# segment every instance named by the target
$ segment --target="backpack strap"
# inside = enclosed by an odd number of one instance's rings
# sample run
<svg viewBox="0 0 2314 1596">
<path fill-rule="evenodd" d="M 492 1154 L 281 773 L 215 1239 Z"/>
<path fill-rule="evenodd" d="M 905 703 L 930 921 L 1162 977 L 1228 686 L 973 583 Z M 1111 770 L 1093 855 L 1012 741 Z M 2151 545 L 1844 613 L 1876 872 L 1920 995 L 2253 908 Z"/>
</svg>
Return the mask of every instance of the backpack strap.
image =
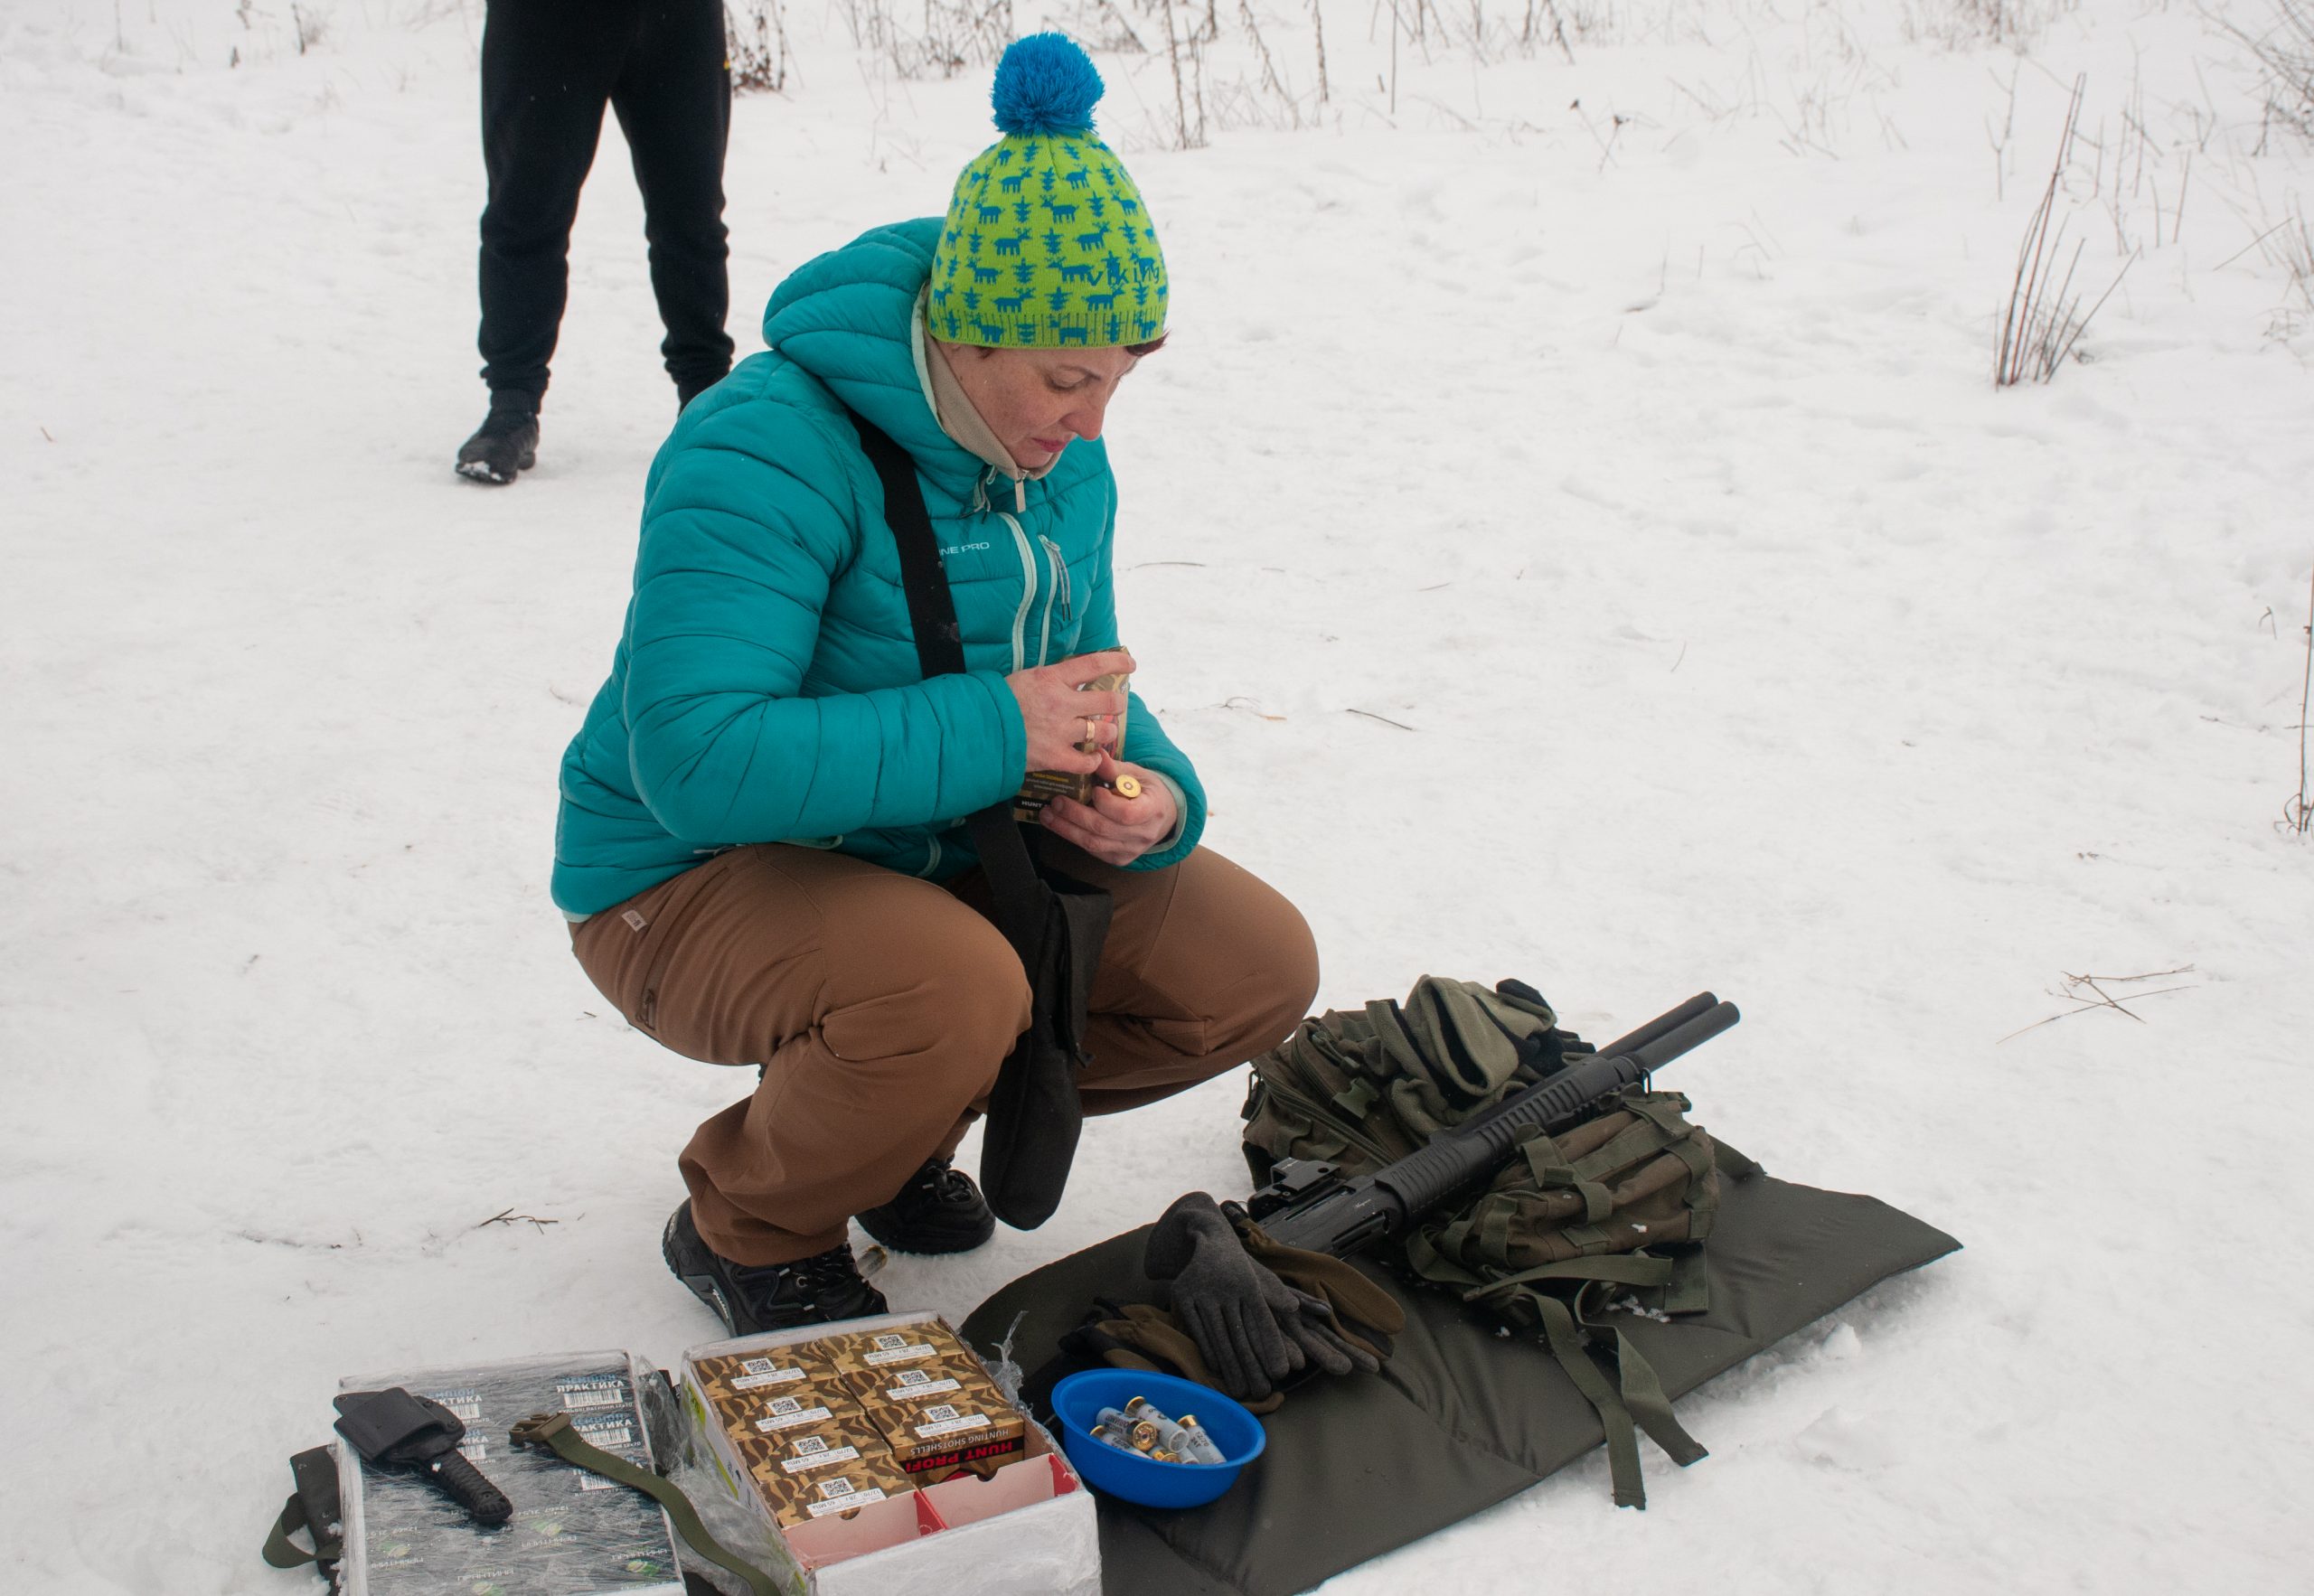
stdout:
<svg viewBox="0 0 2314 1596">
<path fill-rule="evenodd" d="M 1585 1310 L 1593 1294 L 1587 1283 L 1573 1302 L 1535 1290 L 1532 1281 L 1577 1280 L 1596 1283 L 1661 1284 L 1671 1277 L 1673 1265 L 1667 1260 L 1627 1254 L 1569 1260 L 1524 1272 L 1464 1293 L 1467 1301 L 1519 1300 L 1541 1325 L 1547 1347 L 1600 1417 L 1604 1431 L 1615 1504 L 1644 1510 L 1646 1503 L 1636 1437 L 1641 1430 L 1682 1468 L 1709 1455 L 1677 1421 L 1656 1373 L 1620 1325 L 1602 1324 Z M 1616 1378 L 1612 1385 L 1598 1362 L 1602 1356 L 1613 1365 Z"/>
</svg>

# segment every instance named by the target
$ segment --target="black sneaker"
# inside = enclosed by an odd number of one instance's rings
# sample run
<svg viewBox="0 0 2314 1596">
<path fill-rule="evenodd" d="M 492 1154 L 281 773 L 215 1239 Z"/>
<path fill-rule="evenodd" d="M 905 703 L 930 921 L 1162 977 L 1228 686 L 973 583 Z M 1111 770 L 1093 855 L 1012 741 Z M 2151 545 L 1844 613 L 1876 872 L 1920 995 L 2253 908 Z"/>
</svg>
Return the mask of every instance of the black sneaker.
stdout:
<svg viewBox="0 0 2314 1596">
<path fill-rule="evenodd" d="M 992 1236 L 995 1221 L 983 1196 L 970 1177 L 953 1169 L 948 1159 L 939 1158 L 926 1163 L 889 1202 L 856 1216 L 862 1227 L 878 1241 L 894 1251 L 919 1254 L 956 1253 L 978 1248 Z"/>
<path fill-rule="evenodd" d="M 733 1336 L 870 1316 L 889 1311 L 885 1297 L 861 1276 L 848 1243 L 809 1258 L 777 1265 L 753 1267 L 734 1263 L 715 1253 L 699 1236 L 688 1199 L 673 1213 L 663 1232 L 663 1253 L 672 1272 L 720 1318 Z"/>
<path fill-rule="evenodd" d="M 496 484 L 512 483 L 519 471 L 533 467 L 540 432 L 536 400 L 527 394 L 493 394 L 491 408 L 483 425 L 460 446 L 456 462 L 458 474 L 472 480 Z"/>
</svg>

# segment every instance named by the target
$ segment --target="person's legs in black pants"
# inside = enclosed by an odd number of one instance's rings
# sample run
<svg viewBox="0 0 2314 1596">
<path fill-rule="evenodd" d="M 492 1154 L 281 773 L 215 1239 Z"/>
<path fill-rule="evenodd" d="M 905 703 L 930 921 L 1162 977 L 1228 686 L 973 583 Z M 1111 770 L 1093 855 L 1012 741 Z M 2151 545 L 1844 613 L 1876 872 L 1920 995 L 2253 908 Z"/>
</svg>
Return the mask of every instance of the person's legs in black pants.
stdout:
<svg viewBox="0 0 2314 1596">
<path fill-rule="evenodd" d="M 479 347 L 494 410 L 505 399 L 526 394 L 534 411 L 545 390 L 567 295 L 569 233 L 600 133 L 603 109 L 635 34 L 634 6 L 568 0 L 488 0 L 482 54 L 482 112 L 488 200 L 481 220 Z"/>
<path fill-rule="evenodd" d="M 729 120 L 730 91 L 721 0 L 638 0 L 641 33 L 609 97 L 631 151 L 635 175 L 644 201 L 652 282 L 666 334 L 661 348 L 682 403 L 729 373 L 734 345 L 724 329 L 729 303 L 728 250 L 722 178 Z"/>
</svg>

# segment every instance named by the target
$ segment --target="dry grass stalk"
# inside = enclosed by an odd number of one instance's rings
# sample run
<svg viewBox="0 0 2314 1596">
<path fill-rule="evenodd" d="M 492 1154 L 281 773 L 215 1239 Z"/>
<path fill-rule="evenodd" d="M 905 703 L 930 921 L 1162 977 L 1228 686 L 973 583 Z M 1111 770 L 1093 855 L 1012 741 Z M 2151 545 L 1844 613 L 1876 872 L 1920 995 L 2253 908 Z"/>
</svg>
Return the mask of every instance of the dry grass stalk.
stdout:
<svg viewBox="0 0 2314 1596">
<path fill-rule="evenodd" d="M 1303 125 L 1300 107 L 1277 73 L 1248 0 L 1239 0 L 1238 9 L 1239 18 L 1255 50 L 1260 69 L 1260 86 L 1263 92 L 1273 95 L 1284 108 L 1291 126 L 1297 128 Z"/>
<path fill-rule="evenodd" d="M 2028 378 L 2044 383 L 2051 380 L 2136 258 L 2133 253 L 2098 300 L 2085 310 L 2072 287 L 2081 252 L 2079 242 L 2068 258 L 2062 249 L 2065 222 L 2055 214 L 2063 181 L 2076 140 L 2086 77 L 2075 78 L 2058 150 L 2046 187 L 2021 243 L 2008 304 L 2002 317 L 1996 352 L 1995 386 L 2010 387 Z"/>
<path fill-rule="evenodd" d="M 1309 0 L 1309 8 L 1313 29 L 1319 104 L 1323 105 L 1330 101 L 1330 89 L 1321 0 Z"/>
<path fill-rule="evenodd" d="M 2307 641 L 2306 662 L 2301 690 L 2300 718 L 2298 726 L 2300 735 L 2300 775 L 2297 794 L 2284 807 L 2284 823 L 2288 829 L 2302 838 L 2314 829 L 2314 789 L 2309 789 L 2309 709 L 2314 709 L 2314 575 L 2309 575 L 2309 616 L 2305 631 Z"/>
<path fill-rule="evenodd" d="M 2314 138 L 2314 0 L 2275 0 L 2273 16 L 2262 30 L 2253 32 L 2226 18 L 2212 16 L 2220 27 L 2241 42 L 2259 63 L 2265 96 L 2264 117 L 2268 129 L 2276 122 Z M 2266 142 L 2262 136 L 2258 150 L 2262 153 Z"/>
<path fill-rule="evenodd" d="M 725 11 L 728 60 L 734 92 L 780 92 L 785 90 L 790 67 L 790 51 L 785 26 L 783 0 L 747 0 L 748 22 L 744 26 L 727 5 Z"/>
</svg>

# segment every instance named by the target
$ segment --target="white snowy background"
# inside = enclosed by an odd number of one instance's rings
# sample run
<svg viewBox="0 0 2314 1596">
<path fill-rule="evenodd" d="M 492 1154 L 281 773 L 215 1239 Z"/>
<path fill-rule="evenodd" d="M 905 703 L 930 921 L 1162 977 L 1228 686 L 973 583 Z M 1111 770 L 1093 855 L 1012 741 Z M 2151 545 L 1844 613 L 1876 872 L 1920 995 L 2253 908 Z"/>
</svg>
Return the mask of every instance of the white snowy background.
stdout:
<svg viewBox="0 0 2314 1596">
<path fill-rule="evenodd" d="M 2314 286 L 2289 249 L 2314 188 L 2314 151 L 2266 116 L 2253 61 L 2274 0 L 1557 0 L 1568 46 L 1520 44 L 1523 11 L 1326 7 L 1327 99 L 1305 6 L 1235 14 L 1204 53 L 1205 147 L 1175 148 L 1174 90 L 1156 53 L 1104 52 L 1105 129 L 1155 213 L 1177 286 L 1172 343 L 1111 412 L 1121 572 L 1141 689 L 1214 795 L 1209 842 L 1281 886 L 1316 927 L 1322 1003 L 1399 994 L 1423 972 L 1538 983 L 1581 1030 L 1608 1035 L 1709 985 L 1746 1014 L 1679 1068 L 1701 1119 L 1788 1179 L 1872 1192 L 1948 1230 L 1968 1249 L 1886 1287 L 1688 1399 L 1709 1460 L 1683 1472 L 1650 1450 L 1651 1511 L 1618 1513 L 1598 1456 L 1330 1590 L 2169 1591 L 2306 1589 L 2314 854 L 2280 821 L 2299 791 L 2309 562 L 2314 561 Z M 9 0 L 0 8 L 0 1465 L 5 1588 L 54 1595 L 304 1591 L 255 1551 L 339 1376 L 356 1372 L 623 1345 L 670 1361 L 714 1328 L 666 1275 L 658 1234 L 698 1120 L 750 1081 L 678 1058 L 627 1029 L 592 991 L 546 896 L 559 753 L 610 662 L 645 468 L 673 413 L 659 368 L 638 202 L 614 123 L 572 240 L 573 283 L 538 468 L 504 491 L 457 479 L 454 446 L 481 417 L 474 351 L 478 0 Z M 786 91 L 738 103 L 728 186 L 735 337 L 785 272 L 870 226 L 941 209 L 955 170 L 990 138 L 985 68 L 911 80 L 854 42 L 875 0 L 792 1 Z M 1239 1190 L 1238 1076 L 1090 1131 L 1063 1212 L 948 1261 L 896 1259 L 880 1283 L 900 1303 L 960 1314 L 1018 1273 L 1153 1216 L 1180 1189 Z M 2048 385 L 1995 390 L 1993 330 L 2077 73 L 2084 108 L 2058 210 L 2093 301 L 2135 256 Z"/>
</svg>

